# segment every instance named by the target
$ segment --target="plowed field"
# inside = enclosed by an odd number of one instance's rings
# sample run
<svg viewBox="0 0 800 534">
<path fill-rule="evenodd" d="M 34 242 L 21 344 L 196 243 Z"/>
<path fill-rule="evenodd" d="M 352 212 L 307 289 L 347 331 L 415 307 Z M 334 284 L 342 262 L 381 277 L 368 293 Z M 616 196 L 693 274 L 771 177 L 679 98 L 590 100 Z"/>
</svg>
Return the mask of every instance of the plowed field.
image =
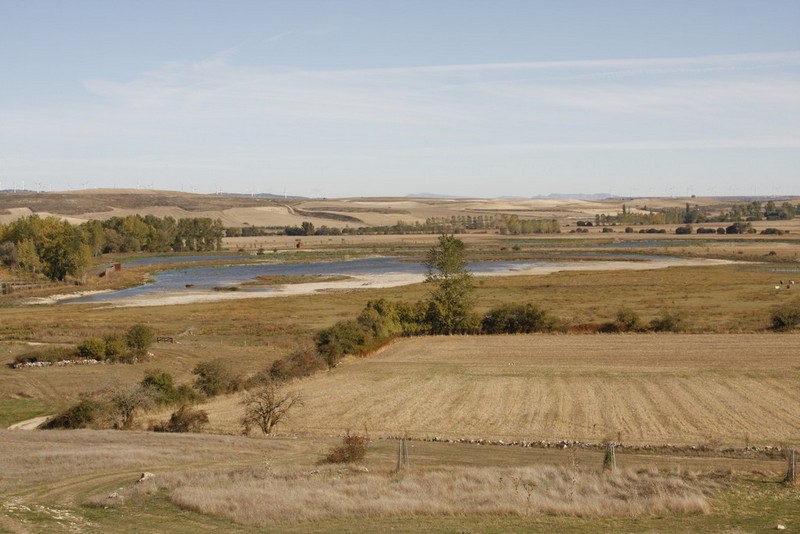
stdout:
<svg viewBox="0 0 800 534">
<path fill-rule="evenodd" d="M 548 440 L 573 439 L 596 441 L 612 439 L 629 443 L 735 445 L 800 443 L 800 336 L 771 334 L 735 335 L 547 335 L 416 338 L 404 340 L 371 357 L 348 362 L 296 384 L 306 401 L 282 427 L 286 432 L 335 433 L 366 428 L 375 435 L 409 435 L 422 437 Z M 218 403 L 212 423 L 232 427 L 241 408 L 229 400 Z"/>
</svg>

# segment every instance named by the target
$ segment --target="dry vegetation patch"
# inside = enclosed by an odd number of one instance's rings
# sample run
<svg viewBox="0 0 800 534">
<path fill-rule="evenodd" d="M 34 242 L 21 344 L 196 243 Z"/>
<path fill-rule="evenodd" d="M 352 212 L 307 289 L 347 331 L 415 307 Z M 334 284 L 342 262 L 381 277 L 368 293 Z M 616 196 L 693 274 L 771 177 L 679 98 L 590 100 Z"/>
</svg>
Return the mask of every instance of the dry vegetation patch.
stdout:
<svg viewBox="0 0 800 534">
<path fill-rule="evenodd" d="M 357 469 L 321 468 L 310 471 L 294 469 L 255 472 L 251 470 L 217 473 L 183 474 L 172 481 L 176 486 L 170 497 L 182 507 L 252 526 L 267 526 L 278 522 L 352 518 L 433 515 L 515 515 L 524 516 L 547 514 L 598 517 L 634 516 L 685 513 L 708 513 L 709 505 L 706 494 L 709 484 L 648 471 L 639 473 L 632 471 L 604 474 L 595 470 L 549 466 L 515 469 L 481 468 L 425 471 L 394 475 L 367 473 Z"/>
</svg>

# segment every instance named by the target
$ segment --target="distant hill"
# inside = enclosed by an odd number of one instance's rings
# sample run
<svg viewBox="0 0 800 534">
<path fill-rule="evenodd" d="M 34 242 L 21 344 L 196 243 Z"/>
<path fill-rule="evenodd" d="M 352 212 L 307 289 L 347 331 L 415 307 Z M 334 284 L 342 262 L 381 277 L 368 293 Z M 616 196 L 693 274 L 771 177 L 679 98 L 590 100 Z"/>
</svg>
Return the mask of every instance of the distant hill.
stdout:
<svg viewBox="0 0 800 534">
<path fill-rule="evenodd" d="M 564 199 L 587 200 L 593 201 L 617 198 L 617 196 L 607 193 L 553 193 L 545 195 L 538 195 L 529 197 L 523 196 L 514 196 L 514 195 L 494 197 L 500 199 L 523 200 L 528 199 Z M 408 198 L 450 199 L 459 199 L 472 198 L 462 196 L 428 193 L 416 193 L 407 195 Z"/>
<path fill-rule="evenodd" d="M 461 196 L 438 194 L 430 193 L 426 193 L 415 193 L 406 195 L 407 198 L 417 198 L 440 199 L 461 199 L 466 197 Z"/>
<path fill-rule="evenodd" d="M 207 217 L 221 220 L 225 227 L 259 226 L 273 228 L 296 226 L 308 221 L 318 227 L 333 227 L 392 226 L 401 221 L 409 224 L 422 223 L 431 218 L 448 218 L 479 214 L 513 214 L 523 218 L 550 218 L 566 221 L 589 218 L 605 213 L 613 214 L 619 211 L 623 202 L 633 209 L 683 208 L 688 201 L 712 211 L 730 209 L 733 199 L 705 198 L 650 198 L 638 200 L 613 196 L 605 193 L 583 194 L 550 194 L 537 197 L 484 199 L 422 193 L 401 197 L 373 197 L 313 199 L 264 193 L 256 194 L 206 194 L 140 189 L 93 189 L 89 190 L 54 192 L 8 191 L 0 192 L 0 225 L 34 214 L 45 216 L 53 215 L 77 224 L 92 219 L 106 219 L 116 216 L 122 217 L 134 214 L 180 219 L 192 217 Z"/>
<path fill-rule="evenodd" d="M 219 195 L 234 197 L 241 197 L 260 198 L 264 199 L 287 200 L 302 200 L 306 199 L 306 197 L 290 195 L 280 195 L 269 193 L 236 193 L 224 192 Z"/>
<path fill-rule="evenodd" d="M 619 198 L 615 195 L 607 193 L 553 193 L 546 195 L 538 195 L 530 198 L 545 199 L 565 199 L 588 200 L 601 200 Z"/>
</svg>

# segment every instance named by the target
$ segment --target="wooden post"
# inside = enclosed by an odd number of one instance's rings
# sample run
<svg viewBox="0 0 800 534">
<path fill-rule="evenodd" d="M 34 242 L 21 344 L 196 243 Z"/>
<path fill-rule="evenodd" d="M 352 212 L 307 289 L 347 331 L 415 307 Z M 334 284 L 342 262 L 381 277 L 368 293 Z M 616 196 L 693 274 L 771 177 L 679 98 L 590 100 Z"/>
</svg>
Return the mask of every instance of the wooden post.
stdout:
<svg viewBox="0 0 800 534">
<path fill-rule="evenodd" d="M 603 462 L 603 471 L 615 471 L 616 469 L 615 445 L 612 441 L 606 444 L 604 457 Z"/>
<path fill-rule="evenodd" d="M 399 443 L 398 454 L 397 466 L 396 471 L 399 472 L 408 468 L 409 464 L 407 438 L 401 438 Z"/>
<path fill-rule="evenodd" d="M 788 461 L 788 468 L 786 476 L 784 480 L 785 484 L 796 485 L 797 483 L 797 472 L 796 449 L 793 448 L 789 450 Z"/>
</svg>

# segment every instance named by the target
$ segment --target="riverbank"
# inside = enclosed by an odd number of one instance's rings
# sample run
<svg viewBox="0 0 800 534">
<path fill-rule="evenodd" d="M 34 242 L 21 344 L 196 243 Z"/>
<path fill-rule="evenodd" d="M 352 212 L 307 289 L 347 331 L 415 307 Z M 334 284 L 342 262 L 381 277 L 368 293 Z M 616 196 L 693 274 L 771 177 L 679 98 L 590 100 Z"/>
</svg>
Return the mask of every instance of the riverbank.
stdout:
<svg viewBox="0 0 800 534">
<path fill-rule="evenodd" d="M 115 299 L 112 292 L 90 292 L 95 295 L 106 293 L 110 296 L 107 300 L 98 300 L 98 305 L 118 307 L 140 307 L 215 302 L 229 300 L 276 297 L 313 294 L 323 292 L 346 291 L 381 288 L 387 288 L 420 283 L 424 281 L 425 275 L 412 273 L 389 273 L 385 274 L 351 275 L 349 279 L 296 284 L 280 285 L 269 291 L 220 291 L 200 290 L 189 288 L 179 291 L 162 292 Z M 526 275 L 544 275 L 565 271 L 611 271 L 659 269 L 675 267 L 727 265 L 735 262 L 728 260 L 669 258 L 659 258 L 642 261 L 604 261 L 554 262 L 549 264 L 499 270 L 491 272 L 479 273 L 477 277 L 517 276 Z M 54 295 L 27 300 L 26 304 L 54 304 L 60 302 L 69 303 L 69 299 L 74 298 L 75 294 L 68 295 Z"/>
</svg>

